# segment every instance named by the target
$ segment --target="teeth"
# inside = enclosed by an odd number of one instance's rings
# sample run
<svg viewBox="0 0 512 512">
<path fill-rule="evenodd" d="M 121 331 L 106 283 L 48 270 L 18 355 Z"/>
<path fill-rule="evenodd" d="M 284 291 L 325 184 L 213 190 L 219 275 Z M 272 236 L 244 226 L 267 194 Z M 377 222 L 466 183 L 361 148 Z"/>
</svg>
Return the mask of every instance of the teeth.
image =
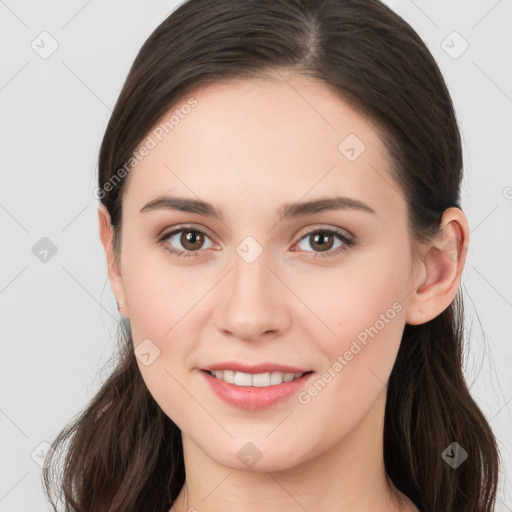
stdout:
<svg viewBox="0 0 512 512">
<path fill-rule="evenodd" d="M 220 371 L 221 374 L 219 378 L 223 380 L 228 383 L 234 384 L 235 382 L 235 372 L 230 370 L 223 370 L 225 371 Z"/>
<path fill-rule="evenodd" d="M 254 387 L 262 387 L 276 385 L 291 381 L 299 378 L 304 374 L 300 373 L 269 372 L 258 374 L 252 374 L 240 372 L 236 372 L 229 370 L 215 370 L 217 371 L 208 372 L 213 376 L 228 383 L 234 384 L 239 386 Z"/>
</svg>

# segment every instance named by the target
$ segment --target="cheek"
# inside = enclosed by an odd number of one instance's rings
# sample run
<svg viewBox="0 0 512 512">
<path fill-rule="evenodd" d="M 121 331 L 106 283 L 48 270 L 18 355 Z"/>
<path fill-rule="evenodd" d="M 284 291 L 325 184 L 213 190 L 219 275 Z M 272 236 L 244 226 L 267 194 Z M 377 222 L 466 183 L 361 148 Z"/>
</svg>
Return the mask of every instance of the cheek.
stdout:
<svg viewBox="0 0 512 512">
<path fill-rule="evenodd" d="M 123 266 L 123 283 L 129 308 L 133 334 L 135 343 L 145 337 L 153 337 L 158 340 L 172 335 L 175 329 L 183 327 L 187 322 L 181 323 L 183 319 L 188 320 L 189 314 L 211 286 L 200 276 L 195 267 L 185 266 L 177 266 L 170 261 L 170 256 L 162 249 L 153 250 L 134 250 L 127 254 Z"/>
<path fill-rule="evenodd" d="M 377 254 L 370 254 L 364 257 L 354 257 L 336 268 L 318 269 L 311 273 L 302 272 L 299 279 L 295 278 L 294 289 L 318 318 L 317 327 L 321 328 L 330 346 L 336 345 L 336 340 L 352 339 L 367 328 L 376 324 L 379 330 L 383 330 L 381 319 L 386 323 L 386 331 L 390 331 L 387 326 L 391 323 L 395 324 L 403 321 L 403 315 L 398 314 L 404 309 L 404 303 L 408 293 L 408 280 L 410 264 L 405 255 L 388 253 L 381 251 Z M 323 322 L 325 329 L 321 327 Z"/>
<path fill-rule="evenodd" d="M 303 274 L 298 292 L 319 319 L 310 322 L 309 338 L 316 340 L 317 349 L 325 355 L 326 369 L 330 367 L 336 382 L 332 387 L 337 389 L 339 400 L 353 402 L 356 408 L 364 390 L 368 392 L 369 399 L 381 390 L 392 369 L 400 343 L 405 323 L 405 302 L 408 292 L 409 261 L 404 250 L 403 254 L 381 253 L 366 260 L 361 260 L 336 269 L 330 269 L 328 274 L 317 274 L 316 279 Z"/>
<path fill-rule="evenodd" d="M 305 405 L 305 410 L 314 410 L 318 421 L 332 425 L 332 413 L 336 410 L 343 422 L 337 422 L 326 435 L 345 437 L 366 416 L 378 398 L 385 390 L 399 348 L 405 322 L 405 310 L 403 306 L 405 283 L 403 276 L 391 267 L 387 273 L 363 273 L 330 282 L 331 291 L 318 295 L 312 304 L 322 320 L 334 333 L 324 329 L 309 332 L 309 336 L 315 341 L 316 349 L 324 355 L 325 366 L 320 370 L 315 381 L 298 397 L 300 403 Z M 322 325 L 315 319 L 316 327 Z"/>
<path fill-rule="evenodd" d="M 192 335 L 197 324 L 198 304 L 211 285 L 194 282 L 190 271 L 183 268 L 175 268 L 161 263 L 150 265 L 147 259 L 132 256 L 126 258 L 125 273 L 123 280 L 130 311 L 130 321 L 134 347 L 139 368 L 149 392 L 162 409 L 182 428 L 182 419 L 187 417 L 194 408 L 194 402 L 183 388 L 187 388 L 188 368 L 195 349 L 195 339 Z M 139 355 L 149 353 L 149 362 Z"/>
<path fill-rule="evenodd" d="M 192 356 L 197 349 L 198 330 L 204 321 L 202 310 L 203 301 L 218 277 L 206 272 L 199 272 L 197 267 L 176 265 L 167 260 L 167 255 L 164 250 L 158 251 L 131 250 L 123 260 L 123 283 L 130 314 L 130 321 L 134 347 L 137 355 L 139 346 L 148 346 L 152 352 L 158 355 L 150 365 L 146 366 L 139 361 L 141 372 L 151 392 L 156 399 L 165 395 L 176 397 L 182 396 L 183 390 L 172 377 L 173 376 L 181 383 L 187 371 L 194 363 Z"/>
</svg>

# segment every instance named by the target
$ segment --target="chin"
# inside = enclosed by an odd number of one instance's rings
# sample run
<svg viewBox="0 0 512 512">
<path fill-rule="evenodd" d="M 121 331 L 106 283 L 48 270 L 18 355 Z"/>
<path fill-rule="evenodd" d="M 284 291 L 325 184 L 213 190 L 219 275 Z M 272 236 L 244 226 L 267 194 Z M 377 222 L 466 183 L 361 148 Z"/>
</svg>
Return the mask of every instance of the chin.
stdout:
<svg viewBox="0 0 512 512">
<path fill-rule="evenodd" d="M 250 436 L 243 439 L 231 439 L 224 444 L 218 443 L 218 450 L 212 452 L 210 445 L 202 449 L 217 463 L 234 470 L 245 471 L 257 473 L 281 471 L 287 470 L 299 465 L 307 459 L 306 454 L 300 453 L 297 449 L 302 443 L 298 440 L 291 446 L 284 446 L 274 440 L 265 439 L 250 441 Z"/>
</svg>

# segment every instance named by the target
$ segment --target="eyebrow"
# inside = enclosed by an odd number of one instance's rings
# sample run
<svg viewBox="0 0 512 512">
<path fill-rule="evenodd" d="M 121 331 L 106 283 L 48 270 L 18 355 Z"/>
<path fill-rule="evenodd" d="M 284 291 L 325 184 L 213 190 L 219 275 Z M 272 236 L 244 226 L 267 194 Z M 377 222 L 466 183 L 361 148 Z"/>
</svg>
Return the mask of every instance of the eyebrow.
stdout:
<svg viewBox="0 0 512 512">
<path fill-rule="evenodd" d="M 286 203 L 279 208 L 280 220 L 304 216 L 326 211 L 343 210 L 356 210 L 376 215 L 376 213 L 371 207 L 356 199 L 339 196 L 326 197 L 304 202 L 298 202 Z M 142 213 L 160 209 L 185 212 L 203 215 L 223 221 L 223 213 L 212 204 L 202 200 L 171 196 L 159 196 L 142 207 L 140 211 Z"/>
</svg>

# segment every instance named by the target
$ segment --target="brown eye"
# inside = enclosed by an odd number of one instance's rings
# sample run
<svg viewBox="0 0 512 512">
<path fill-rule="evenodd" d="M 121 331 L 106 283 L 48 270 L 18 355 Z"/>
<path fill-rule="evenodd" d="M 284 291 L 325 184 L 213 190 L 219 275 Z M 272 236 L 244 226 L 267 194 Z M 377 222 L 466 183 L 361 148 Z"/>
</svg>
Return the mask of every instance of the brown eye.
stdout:
<svg viewBox="0 0 512 512">
<path fill-rule="evenodd" d="M 180 242 L 185 249 L 192 251 L 200 249 L 204 243 L 204 238 L 203 234 L 198 231 L 188 230 L 190 231 L 182 231 L 182 234 L 180 238 Z"/>
<path fill-rule="evenodd" d="M 301 251 L 312 252 L 315 257 L 320 256 L 334 256 L 340 254 L 349 248 L 355 246 L 355 240 L 344 233 L 329 229 L 318 229 L 304 234 L 297 245 Z"/>
<path fill-rule="evenodd" d="M 334 237 L 326 232 L 319 232 L 310 236 L 310 243 L 312 248 L 316 249 L 322 252 L 331 249 L 334 244 Z"/>
<path fill-rule="evenodd" d="M 164 245 L 164 248 L 169 252 L 175 256 L 182 257 L 198 256 L 202 254 L 202 249 L 213 248 L 214 244 L 206 234 L 197 229 L 189 227 L 182 227 L 166 234 L 159 238 L 159 242 Z"/>
</svg>

